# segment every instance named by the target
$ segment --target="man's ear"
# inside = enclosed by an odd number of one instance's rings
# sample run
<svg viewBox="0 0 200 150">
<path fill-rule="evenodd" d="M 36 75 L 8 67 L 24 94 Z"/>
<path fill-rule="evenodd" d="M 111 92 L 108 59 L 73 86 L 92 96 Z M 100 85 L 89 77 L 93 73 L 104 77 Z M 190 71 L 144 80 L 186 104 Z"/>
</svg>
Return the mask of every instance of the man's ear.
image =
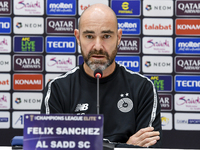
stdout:
<svg viewBox="0 0 200 150">
<path fill-rule="evenodd" d="M 122 34 L 122 29 L 118 29 L 118 45 L 119 45 L 121 40 Z"/>
<path fill-rule="evenodd" d="M 78 44 L 80 47 L 80 38 L 79 31 L 80 30 L 76 29 L 74 30 L 74 34 L 76 38 Z"/>
</svg>

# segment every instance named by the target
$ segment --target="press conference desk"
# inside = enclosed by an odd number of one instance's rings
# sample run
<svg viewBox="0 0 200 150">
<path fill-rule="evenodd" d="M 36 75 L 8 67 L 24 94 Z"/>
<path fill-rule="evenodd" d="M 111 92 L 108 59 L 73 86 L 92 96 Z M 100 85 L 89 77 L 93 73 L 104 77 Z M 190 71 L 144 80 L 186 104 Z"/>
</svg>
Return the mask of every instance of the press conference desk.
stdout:
<svg viewBox="0 0 200 150">
<path fill-rule="evenodd" d="M 144 149 L 153 150 L 200 150 L 200 149 L 161 149 L 155 148 L 157 149 L 151 148 L 116 148 L 113 150 L 146 150 Z M 0 150 L 23 150 L 21 149 L 12 149 L 12 147 L 6 146 L 0 146 Z"/>
</svg>

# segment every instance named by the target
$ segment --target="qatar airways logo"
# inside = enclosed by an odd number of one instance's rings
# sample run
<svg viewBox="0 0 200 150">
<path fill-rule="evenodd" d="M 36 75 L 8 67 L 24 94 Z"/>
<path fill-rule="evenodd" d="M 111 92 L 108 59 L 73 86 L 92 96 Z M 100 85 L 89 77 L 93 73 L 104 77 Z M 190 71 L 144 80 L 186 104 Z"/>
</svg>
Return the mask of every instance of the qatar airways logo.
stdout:
<svg viewBox="0 0 200 150">
<path fill-rule="evenodd" d="M 172 35 L 173 33 L 173 20 L 171 19 L 157 19 L 153 18 L 149 19 L 145 18 L 147 19 L 143 19 L 143 34 L 146 35 Z"/>
<path fill-rule="evenodd" d="M 44 0 L 14 0 L 14 14 L 17 15 L 43 15 L 44 13 Z"/>
<path fill-rule="evenodd" d="M 189 76 L 185 76 L 183 76 L 179 75 L 175 76 L 175 91 L 180 92 L 178 91 L 183 92 L 199 92 L 200 90 L 200 76 L 193 75 Z"/>
<path fill-rule="evenodd" d="M 175 70 L 176 72 L 180 72 L 195 73 L 200 73 L 200 59 L 199 57 L 195 57 L 181 56 L 177 56 L 175 59 L 176 64 L 176 68 Z"/>
<path fill-rule="evenodd" d="M 148 54 L 172 54 L 173 46 L 173 40 L 174 39 L 170 38 L 165 37 L 167 38 L 159 37 L 160 38 L 154 37 L 144 37 L 143 40 L 143 53 Z"/>
<path fill-rule="evenodd" d="M 175 105 L 175 110 L 178 111 L 200 111 L 200 96 L 197 94 L 175 94 L 175 99 L 174 97 Z"/>
<path fill-rule="evenodd" d="M 176 2 L 176 15 L 179 16 L 199 16 L 200 14 L 200 4 L 199 0 L 192 0 L 188 1 L 181 0 L 177 1 Z"/>
<path fill-rule="evenodd" d="M 46 58 L 46 71 L 55 72 L 65 72 L 70 70 L 75 67 L 75 56 L 69 55 L 47 55 Z"/>
</svg>

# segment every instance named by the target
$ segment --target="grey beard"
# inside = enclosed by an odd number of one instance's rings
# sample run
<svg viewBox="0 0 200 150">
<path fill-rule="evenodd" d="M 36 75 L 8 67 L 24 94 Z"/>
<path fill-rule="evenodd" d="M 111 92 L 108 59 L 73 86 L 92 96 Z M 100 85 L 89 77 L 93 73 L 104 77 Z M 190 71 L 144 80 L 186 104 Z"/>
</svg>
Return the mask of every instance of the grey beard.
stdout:
<svg viewBox="0 0 200 150">
<path fill-rule="evenodd" d="M 94 70 L 99 69 L 103 71 L 104 70 L 109 66 L 112 64 L 110 63 L 112 62 L 108 61 L 105 63 L 100 62 L 102 61 L 97 61 L 91 62 L 93 61 L 87 61 L 86 63 L 90 68 L 91 70 L 96 71 Z"/>
</svg>

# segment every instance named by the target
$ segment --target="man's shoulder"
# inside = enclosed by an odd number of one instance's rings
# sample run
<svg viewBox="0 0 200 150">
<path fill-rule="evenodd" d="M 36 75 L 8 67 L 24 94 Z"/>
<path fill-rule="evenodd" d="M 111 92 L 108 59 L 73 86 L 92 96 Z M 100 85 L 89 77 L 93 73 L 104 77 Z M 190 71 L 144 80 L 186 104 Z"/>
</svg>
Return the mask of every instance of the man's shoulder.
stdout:
<svg viewBox="0 0 200 150">
<path fill-rule="evenodd" d="M 120 71 L 123 73 L 121 74 L 125 74 L 127 78 L 129 78 L 135 80 L 137 80 L 135 79 L 142 81 L 140 80 L 149 81 L 149 78 L 137 72 L 135 72 L 133 71 L 128 69 L 121 65 L 119 65 Z"/>
</svg>

